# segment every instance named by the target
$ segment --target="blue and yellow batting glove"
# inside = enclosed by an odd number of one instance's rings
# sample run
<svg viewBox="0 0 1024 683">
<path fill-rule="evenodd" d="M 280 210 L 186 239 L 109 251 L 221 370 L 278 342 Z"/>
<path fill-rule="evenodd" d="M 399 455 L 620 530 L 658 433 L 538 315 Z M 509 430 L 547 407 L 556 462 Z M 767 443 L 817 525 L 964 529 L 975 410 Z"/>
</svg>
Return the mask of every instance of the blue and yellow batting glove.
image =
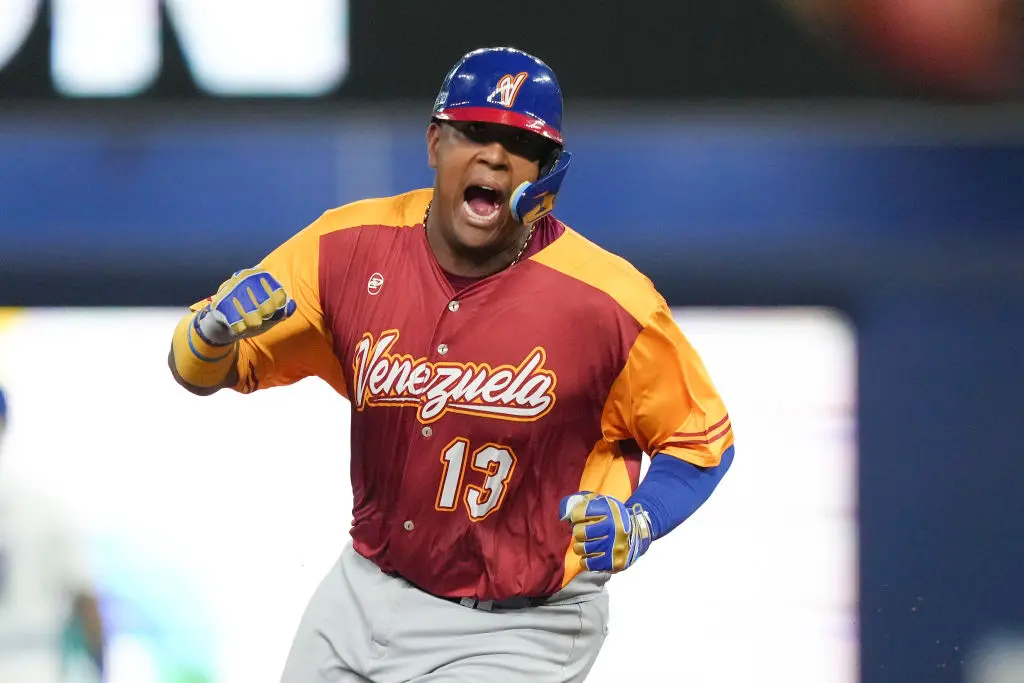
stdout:
<svg viewBox="0 0 1024 683">
<path fill-rule="evenodd" d="M 207 306 L 198 312 L 195 325 L 203 339 L 213 344 L 226 345 L 240 339 L 264 333 L 279 322 L 291 316 L 296 311 L 296 304 L 274 277 L 263 269 L 245 269 L 237 272 L 222 284 Z"/>
<path fill-rule="evenodd" d="M 560 514 L 562 520 L 570 522 L 573 526 L 574 551 L 581 557 L 580 563 L 583 570 L 616 573 L 628 568 L 648 549 L 652 540 L 650 519 L 647 512 L 638 504 L 628 508 L 625 504 L 613 497 L 583 491 L 566 497 L 561 501 Z"/>
</svg>

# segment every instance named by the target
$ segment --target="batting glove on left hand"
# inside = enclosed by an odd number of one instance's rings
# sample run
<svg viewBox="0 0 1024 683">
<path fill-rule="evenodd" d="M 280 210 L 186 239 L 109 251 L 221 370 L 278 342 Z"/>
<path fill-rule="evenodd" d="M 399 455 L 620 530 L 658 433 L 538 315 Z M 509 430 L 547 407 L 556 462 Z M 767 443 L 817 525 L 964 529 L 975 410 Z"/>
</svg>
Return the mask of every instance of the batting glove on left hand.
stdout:
<svg viewBox="0 0 1024 683">
<path fill-rule="evenodd" d="M 652 540 L 650 520 L 647 512 L 637 503 L 630 508 L 614 497 L 586 492 L 578 492 L 563 499 L 560 506 L 561 519 L 573 523 L 574 551 L 581 556 L 580 564 L 583 570 L 616 573 L 629 567 L 647 550 Z"/>
</svg>

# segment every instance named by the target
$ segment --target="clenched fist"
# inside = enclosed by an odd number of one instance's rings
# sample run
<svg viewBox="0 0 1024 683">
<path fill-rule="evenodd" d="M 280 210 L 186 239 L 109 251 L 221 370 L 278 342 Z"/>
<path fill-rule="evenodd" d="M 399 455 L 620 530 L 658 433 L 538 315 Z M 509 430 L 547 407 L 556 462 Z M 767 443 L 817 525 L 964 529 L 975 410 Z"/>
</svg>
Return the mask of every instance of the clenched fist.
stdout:
<svg viewBox="0 0 1024 683">
<path fill-rule="evenodd" d="M 629 567 L 647 550 L 652 540 L 651 526 L 648 514 L 638 503 L 630 507 L 613 497 L 582 491 L 563 498 L 560 508 L 561 519 L 573 525 L 574 550 L 580 557 L 581 568 L 585 570 L 616 573 Z"/>
<path fill-rule="evenodd" d="M 245 269 L 237 272 L 222 284 L 207 306 L 197 313 L 196 328 L 206 342 L 217 345 L 228 345 L 239 339 L 255 336 L 265 332 L 294 313 L 297 305 L 272 275 L 266 271 L 258 269 Z"/>
</svg>

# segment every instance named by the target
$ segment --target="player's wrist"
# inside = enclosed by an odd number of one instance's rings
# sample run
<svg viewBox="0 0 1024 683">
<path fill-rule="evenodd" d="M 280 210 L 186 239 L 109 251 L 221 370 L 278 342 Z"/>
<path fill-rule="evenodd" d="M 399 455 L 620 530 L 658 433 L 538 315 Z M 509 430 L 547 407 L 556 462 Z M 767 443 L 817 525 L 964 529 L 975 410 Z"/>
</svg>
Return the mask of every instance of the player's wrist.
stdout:
<svg viewBox="0 0 1024 683">
<path fill-rule="evenodd" d="M 211 388 L 219 385 L 226 379 L 234 365 L 236 353 L 236 344 L 224 345 L 215 345 L 202 338 L 195 330 L 195 319 L 198 314 L 190 312 L 179 321 L 172 338 L 172 350 L 175 366 L 181 379 L 193 386 L 203 388 Z"/>
<path fill-rule="evenodd" d="M 664 511 L 657 500 L 639 496 L 633 496 L 624 503 L 631 517 L 637 518 L 638 525 L 642 526 L 652 541 L 659 538 L 663 535 L 663 525 Z"/>
<path fill-rule="evenodd" d="M 192 331 L 196 337 L 208 347 L 215 349 L 219 349 L 222 354 L 224 347 L 232 346 L 237 340 L 227 325 L 218 319 L 213 313 L 212 308 L 208 305 L 197 312 L 193 317 Z"/>
<path fill-rule="evenodd" d="M 192 320 L 186 331 L 187 341 L 191 352 L 199 360 L 206 363 L 217 363 L 233 355 L 233 340 L 226 343 L 218 343 L 209 338 L 209 333 L 203 333 L 201 321 L 204 317 L 204 310 L 192 315 Z"/>
<path fill-rule="evenodd" d="M 653 525 L 651 517 L 647 510 L 646 511 L 640 503 L 633 503 L 628 509 L 631 523 L 630 534 L 630 545 L 634 550 L 634 559 L 646 552 L 652 542 L 655 538 Z"/>
</svg>

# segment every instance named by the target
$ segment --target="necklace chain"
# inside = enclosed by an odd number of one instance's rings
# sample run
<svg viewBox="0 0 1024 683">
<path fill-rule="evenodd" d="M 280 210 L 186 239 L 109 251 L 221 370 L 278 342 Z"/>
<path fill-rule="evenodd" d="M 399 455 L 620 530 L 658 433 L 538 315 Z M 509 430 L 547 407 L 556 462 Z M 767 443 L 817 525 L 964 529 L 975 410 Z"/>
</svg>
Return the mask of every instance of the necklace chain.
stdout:
<svg viewBox="0 0 1024 683">
<path fill-rule="evenodd" d="M 519 261 L 525 252 L 531 240 L 535 227 L 535 223 L 530 224 L 527 236 L 514 259 L 504 268 L 506 269 L 512 267 Z M 426 230 L 428 218 L 432 202 L 429 202 L 425 210 L 423 220 L 424 229 Z"/>
</svg>

